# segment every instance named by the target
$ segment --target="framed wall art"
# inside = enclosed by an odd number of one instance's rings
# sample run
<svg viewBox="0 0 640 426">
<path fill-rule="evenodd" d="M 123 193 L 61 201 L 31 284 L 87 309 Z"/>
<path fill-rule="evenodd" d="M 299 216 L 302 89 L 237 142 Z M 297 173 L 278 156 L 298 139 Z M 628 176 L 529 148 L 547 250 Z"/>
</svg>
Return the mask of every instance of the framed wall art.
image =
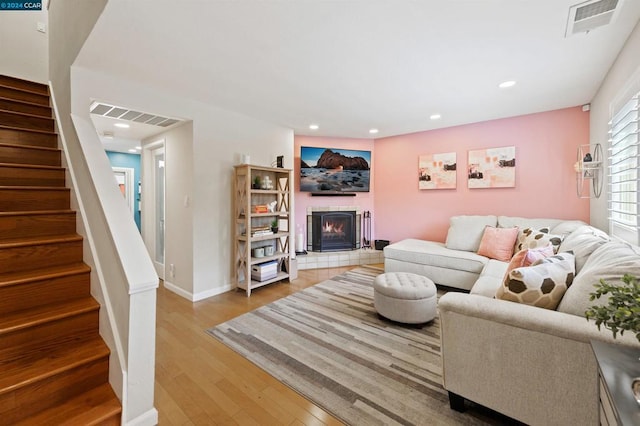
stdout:
<svg viewBox="0 0 640 426">
<path fill-rule="evenodd" d="M 425 189 L 456 189 L 456 152 L 432 154 L 419 155 L 419 160 L 418 181 L 420 190 Z"/>
<path fill-rule="evenodd" d="M 516 165 L 515 146 L 512 146 L 468 151 L 468 188 L 496 188 L 515 187 L 515 175 Z"/>
</svg>

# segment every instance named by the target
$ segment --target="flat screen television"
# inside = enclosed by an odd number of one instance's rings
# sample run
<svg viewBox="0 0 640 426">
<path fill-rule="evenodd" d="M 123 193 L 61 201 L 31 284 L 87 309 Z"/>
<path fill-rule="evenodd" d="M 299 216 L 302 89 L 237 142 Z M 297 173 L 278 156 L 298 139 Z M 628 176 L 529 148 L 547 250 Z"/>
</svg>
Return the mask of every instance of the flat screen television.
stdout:
<svg viewBox="0 0 640 426">
<path fill-rule="evenodd" d="M 315 147 L 307 147 L 301 146 L 300 191 L 317 193 L 326 192 L 369 192 L 370 182 L 371 151 Z"/>
</svg>

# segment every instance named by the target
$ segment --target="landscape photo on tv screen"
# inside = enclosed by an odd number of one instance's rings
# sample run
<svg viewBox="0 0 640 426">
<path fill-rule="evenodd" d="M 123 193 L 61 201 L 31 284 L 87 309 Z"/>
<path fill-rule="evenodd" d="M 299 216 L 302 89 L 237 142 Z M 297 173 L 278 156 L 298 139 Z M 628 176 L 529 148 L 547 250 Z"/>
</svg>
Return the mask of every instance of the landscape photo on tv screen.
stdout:
<svg viewBox="0 0 640 426">
<path fill-rule="evenodd" d="M 369 192 L 370 180 L 371 151 L 328 148 L 308 147 L 302 146 L 301 152 L 300 190 L 310 192 Z"/>
</svg>

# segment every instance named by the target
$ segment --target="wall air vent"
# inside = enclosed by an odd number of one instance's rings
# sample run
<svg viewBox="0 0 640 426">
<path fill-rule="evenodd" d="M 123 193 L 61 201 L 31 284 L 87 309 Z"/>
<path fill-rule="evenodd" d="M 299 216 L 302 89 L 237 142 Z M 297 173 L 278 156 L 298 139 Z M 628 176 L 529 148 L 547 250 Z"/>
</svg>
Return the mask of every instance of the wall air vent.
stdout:
<svg viewBox="0 0 640 426">
<path fill-rule="evenodd" d="M 93 114 L 121 120 L 137 122 L 166 128 L 174 124 L 181 122 L 182 120 L 155 115 L 132 110 L 125 108 L 97 102 L 94 102 L 90 107 L 90 112 Z"/>
<path fill-rule="evenodd" d="M 609 24 L 613 22 L 622 6 L 623 0 L 590 0 L 570 7 L 565 37 L 580 33 L 587 33 L 595 28 Z"/>
</svg>

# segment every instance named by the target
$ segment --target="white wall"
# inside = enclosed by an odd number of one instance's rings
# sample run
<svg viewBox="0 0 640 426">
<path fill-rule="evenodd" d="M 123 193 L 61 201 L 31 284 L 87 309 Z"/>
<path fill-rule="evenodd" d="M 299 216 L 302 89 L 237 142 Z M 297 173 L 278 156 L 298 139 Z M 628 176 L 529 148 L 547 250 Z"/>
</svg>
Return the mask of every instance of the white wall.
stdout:
<svg viewBox="0 0 640 426">
<path fill-rule="evenodd" d="M 631 78 L 640 71 L 640 23 L 638 23 L 609 71 L 596 95 L 591 103 L 590 124 L 590 144 L 601 143 L 606 158 L 608 154 L 608 123 L 610 119 L 610 104 L 625 91 Z M 607 204 L 607 174 L 605 165 L 603 188 L 601 198 L 591 200 L 590 209 L 590 221 L 593 226 L 609 231 Z"/>
<path fill-rule="evenodd" d="M 49 79 L 48 26 L 48 15 L 46 10 L 40 11 L 3 11 L 0 15 L 0 74 L 11 76 L 42 83 L 47 83 Z M 39 32 L 36 27 L 39 22 L 45 26 L 45 33 Z"/>
<path fill-rule="evenodd" d="M 238 114 L 207 108 L 200 111 L 203 115 L 200 120 L 194 118 L 194 295 L 196 300 L 219 293 L 231 288 L 232 257 L 233 171 L 233 166 L 240 163 L 241 154 L 250 154 L 252 164 L 266 166 L 270 166 L 278 155 L 285 155 L 284 164 L 293 165 L 293 154 L 294 136 L 292 130 L 251 119 Z"/>
<path fill-rule="evenodd" d="M 91 70 L 74 67 L 74 112 L 83 110 L 86 115 L 93 99 L 155 114 L 186 119 L 193 122 L 192 172 L 193 177 L 191 210 L 182 208 L 183 213 L 175 216 L 187 221 L 183 216 L 192 213 L 193 260 L 193 276 L 192 283 L 177 281 L 176 285 L 188 293 L 182 295 L 196 301 L 231 289 L 232 251 L 231 229 L 232 225 L 232 180 L 233 166 L 239 163 L 242 154 L 249 154 L 253 163 L 257 165 L 271 165 L 278 155 L 284 155 L 286 164 L 293 165 L 293 130 L 271 124 L 200 102 L 180 97 L 166 90 L 146 86 L 127 80 L 122 80 Z M 170 252 L 171 238 L 167 235 L 166 250 Z M 167 165 L 172 161 L 170 150 L 166 157 Z M 168 233 L 173 225 L 167 222 Z M 181 194 L 188 193 L 188 189 L 183 188 Z M 176 250 L 189 249 L 177 246 Z M 181 225 L 173 229 L 185 229 Z M 183 196 L 178 202 L 183 205 Z"/>
<path fill-rule="evenodd" d="M 193 122 L 187 122 L 178 127 L 143 140 L 142 147 L 160 140 L 164 140 L 165 152 L 165 272 L 164 283 L 166 287 L 175 292 L 189 298 L 193 293 L 193 179 Z M 143 203 L 143 220 L 146 230 L 155 229 L 154 224 L 149 223 L 149 218 L 153 216 L 147 209 L 154 208 L 147 203 Z M 144 199 L 150 199 L 144 193 L 150 191 L 149 171 L 145 165 L 143 173 Z M 175 275 L 171 277 L 169 265 L 174 264 Z M 147 151 L 143 151 L 143 155 L 147 155 Z M 144 164 L 150 164 L 147 160 Z"/>
</svg>

